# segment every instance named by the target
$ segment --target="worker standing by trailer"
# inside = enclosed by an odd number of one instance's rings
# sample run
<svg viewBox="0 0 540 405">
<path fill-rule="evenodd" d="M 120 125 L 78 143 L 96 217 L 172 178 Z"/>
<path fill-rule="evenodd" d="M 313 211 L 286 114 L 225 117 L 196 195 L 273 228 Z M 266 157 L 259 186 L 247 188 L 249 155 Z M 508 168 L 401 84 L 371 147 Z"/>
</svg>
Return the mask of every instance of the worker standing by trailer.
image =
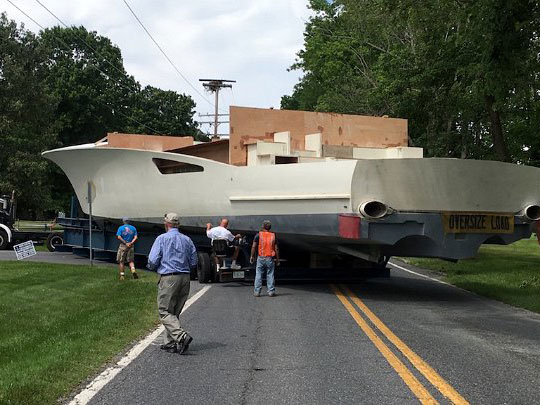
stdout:
<svg viewBox="0 0 540 405">
<path fill-rule="evenodd" d="M 119 265 L 120 280 L 124 280 L 124 267 L 125 263 L 129 263 L 130 270 L 134 279 L 139 279 L 135 268 L 134 259 L 134 245 L 138 237 L 137 231 L 135 227 L 129 224 L 129 218 L 123 216 L 123 225 L 118 228 L 117 233 L 117 238 L 120 242 L 120 244 L 117 253 L 117 261 Z"/>
<path fill-rule="evenodd" d="M 255 260 L 255 253 L 258 253 L 256 268 L 256 274 L 254 286 L 254 293 L 255 297 L 260 297 L 262 286 L 262 279 L 264 272 L 266 272 L 267 282 L 267 289 L 269 297 L 276 297 L 275 288 L 274 273 L 275 265 L 279 266 L 279 251 L 275 233 L 271 232 L 271 223 L 269 220 L 265 220 L 261 230 L 255 237 L 252 245 L 250 262 L 253 263 Z"/>
</svg>

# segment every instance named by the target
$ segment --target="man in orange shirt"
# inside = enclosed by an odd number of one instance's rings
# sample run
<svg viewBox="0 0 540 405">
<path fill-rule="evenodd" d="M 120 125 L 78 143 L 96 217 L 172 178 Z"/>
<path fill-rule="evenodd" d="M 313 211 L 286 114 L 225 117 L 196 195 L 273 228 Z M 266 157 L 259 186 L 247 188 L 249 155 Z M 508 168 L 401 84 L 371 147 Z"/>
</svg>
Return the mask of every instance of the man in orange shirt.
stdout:
<svg viewBox="0 0 540 405">
<path fill-rule="evenodd" d="M 252 245 L 250 263 L 254 263 L 256 251 L 258 254 L 256 268 L 256 275 L 254 287 L 254 293 L 255 297 L 260 297 L 262 286 L 262 276 L 266 270 L 268 296 L 275 297 L 274 271 L 275 265 L 279 266 L 279 251 L 275 233 L 270 232 L 271 226 L 271 222 L 265 219 L 261 230 L 255 237 Z"/>
</svg>

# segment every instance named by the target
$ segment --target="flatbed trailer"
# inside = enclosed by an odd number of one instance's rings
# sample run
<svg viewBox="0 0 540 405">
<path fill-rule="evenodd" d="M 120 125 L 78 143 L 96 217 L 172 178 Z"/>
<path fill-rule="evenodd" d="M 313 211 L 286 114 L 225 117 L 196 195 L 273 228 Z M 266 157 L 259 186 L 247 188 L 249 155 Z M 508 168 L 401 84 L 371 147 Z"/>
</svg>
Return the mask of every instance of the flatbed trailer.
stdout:
<svg viewBox="0 0 540 405">
<path fill-rule="evenodd" d="M 276 279 L 280 281 L 304 281 L 308 280 L 331 281 L 347 281 L 364 279 L 368 277 L 388 277 L 391 273 L 386 266 L 388 258 L 382 263 L 376 264 L 350 257 L 336 261 L 327 260 L 319 254 L 315 256 L 306 252 L 298 252 L 280 243 L 280 265 L 275 268 Z M 191 279 L 198 279 L 200 283 L 241 281 L 252 282 L 255 277 L 255 265 L 249 263 L 251 245 L 255 234 L 245 235 L 239 245 L 240 250 L 238 259 L 241 269 L 230 269 L 231 258 L 223 258 L 224 267 L 218 271 L 214 261 L 215 253 L 204 229 L 183 228 L 179 231 L 190 237 L 197 249 L 198 255 L 198 268 L 192 270 Z M 72 218 L 58 218 L 56 222 L 64 228 L 63 246 L 57 246 L 58 251 L 71 252 L 79 256 L 90 257 L 90 245 L 89 218 Z M 92 257 L 97 260 L 115 261 L 118 243 L 116 232 L 121 223 L 117 221 L 99 219 L 92 221 Z M 146 228 L 141 224 L 133 223 L 138 231 L 138 239 L 135 245 L 135 260 L 138 268 L 144 268 L 152 245 L 158 235 L 164 232 L 163 228 L 156 226 L 152 228 Z"/>
</svg>

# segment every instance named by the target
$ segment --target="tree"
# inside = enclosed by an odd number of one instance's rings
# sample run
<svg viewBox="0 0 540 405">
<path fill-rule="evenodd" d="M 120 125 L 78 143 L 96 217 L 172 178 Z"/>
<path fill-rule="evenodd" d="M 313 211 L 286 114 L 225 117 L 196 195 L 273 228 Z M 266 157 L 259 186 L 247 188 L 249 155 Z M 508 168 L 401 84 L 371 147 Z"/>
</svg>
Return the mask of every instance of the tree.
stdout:
<svg viewBox="0 0 540 405">
<path fill-rule="evenodd" d="M 197 124 L 193 119 L 195 103 L 191 97 L 171 91 L 166 91 L 151 86 L 147 86 L 135 95 L 131 114 L 132 120 L 129 127 L 129 132 L 165 135 L 194 135 L 198 134 Z"/>
<path fill-rule="evenodd" d="M 376 115 L 385 114 L 409 118 L 411 142 L 425 148 L 428 155 L 498 159 L 532 163 L 538 160 L 537 144 L 538 100 L 539 43 L 537 29 L 540 21 L 538 3 L 531 1 L 505 1 L 499 0 L 414 2 L 410 0 L 311 0 L 315 15 L 306 26 L 304 49 L 300 51 L 294 69 L 302 69 L 306 73 L 292 94 L 282 99 L 282 107 Z"/>
<path fill-rule="evenodd" d="M 133 77 L 127 74 L 124 68 L 120 49 L 112 44 L 109 39 L 87 31 L 83 26 L 66 28 L 55 27 L 44 30 L 40 36 L 42 43 L 48 50 L 48 71 L 47 82 L 52 92 L 59 100 L 56 113 L 60 143 L 65 146 L 93 142 L 104 136 L 107 132 L 122 131 L 127 127 L 131 101 L 140 87 Z"/>
<path fill-rule="evenodd" d="M 39 40 L 22 26 L 20 28 L 3 13 L 0 17 L 0 193 L 10 193 L 13 189 L 21 203 L 20 208 L 30 216 L 40 215 L 44 211 L 56 208 L 49 189 L 48 164 L 40 155 L 41 151 L 55 147 L 57 140 L 52 118 L 58 100 L 49 92 L 45 83 L 47 75 L 46 53 Z"/>
<path fill-rule="evenodd" d="M 197 135 L 197 126 L 193 119 L 195 103 L 191 97 L 149 86 L 141 90 L 140 84 L 125 71 L 120 49 L 112 44 L 108 38 L 100 36 L 94 32 L 88 32 L 83 26 L 66 28 L 56 27 L 44 30 L 41 34 L 41 38 L 49 50 L 49 70 L 48 83 L 60 100 L 56 114 L 60 125 L 59 137 L 63 145 L 70 145 L 97 141 L 109 131 L 155 134 Z"/>
</svg>

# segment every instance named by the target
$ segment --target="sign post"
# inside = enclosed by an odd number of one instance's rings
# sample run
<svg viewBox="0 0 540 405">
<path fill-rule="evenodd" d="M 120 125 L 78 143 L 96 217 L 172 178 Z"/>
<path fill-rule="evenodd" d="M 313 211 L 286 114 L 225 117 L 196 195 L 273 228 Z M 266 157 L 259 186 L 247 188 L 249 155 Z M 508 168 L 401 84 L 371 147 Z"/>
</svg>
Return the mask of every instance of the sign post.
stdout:
<svg viewBox="0 0 540 405">
<path fill-rule="evenodd" d="M 92 268 L 93 264 L 93 260 L 92 241 L 92 190 L 91 183 L 89 180 L 88 185 L 87 198 L 88 202 L 89 212 L 89 253 L 90 265 Z"/>
</svg>

